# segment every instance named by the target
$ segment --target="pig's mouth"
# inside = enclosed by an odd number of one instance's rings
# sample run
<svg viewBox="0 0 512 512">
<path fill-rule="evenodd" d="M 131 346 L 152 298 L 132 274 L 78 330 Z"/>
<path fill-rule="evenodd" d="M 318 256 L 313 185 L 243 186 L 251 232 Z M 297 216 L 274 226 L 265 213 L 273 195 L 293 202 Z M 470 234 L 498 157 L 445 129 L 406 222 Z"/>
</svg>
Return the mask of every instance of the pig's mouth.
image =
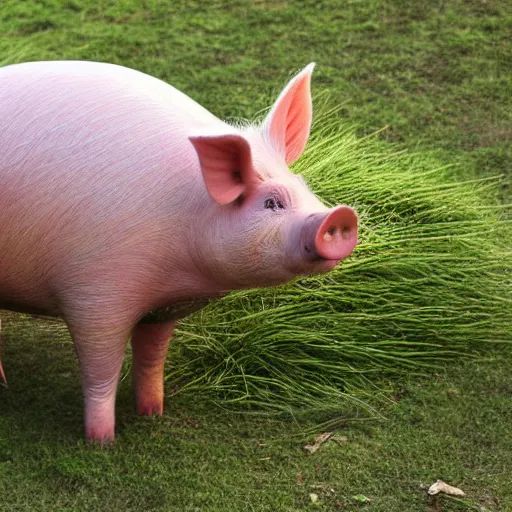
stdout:
<svg viewBox="0 0 512 512">
<path fill-rule="evenodd" d="M 339 259 L 326 259 L 321 257 L 317 257 L 317 258 L 309 260 L 303 264 L 301 268 L 298 272 L 303 275 L 312 275 L 326 273 L 331 271 L 343 260 Z"/>
<path fill-rule="evenodd" d="M 315 248 L 304 245 L 303 248 L 303 252 L 304 256 L 303 259 L 306 263 L 309 272 L 313 273 L 322 272 L 327 272 L 331 270 L 337 266 L 341 262 L 342 258 L 332 259 L 325 258 L 319 255 Z"/>
<path fill-rule="evenodd" d="M 343 260 L 339 259 L 329 259 L 319 258 L 315 260 L 314 261 L 314 266 L 319 269 L 320 272 L 324 271 L 327 272 L 332 270 Z"/>
</svg>

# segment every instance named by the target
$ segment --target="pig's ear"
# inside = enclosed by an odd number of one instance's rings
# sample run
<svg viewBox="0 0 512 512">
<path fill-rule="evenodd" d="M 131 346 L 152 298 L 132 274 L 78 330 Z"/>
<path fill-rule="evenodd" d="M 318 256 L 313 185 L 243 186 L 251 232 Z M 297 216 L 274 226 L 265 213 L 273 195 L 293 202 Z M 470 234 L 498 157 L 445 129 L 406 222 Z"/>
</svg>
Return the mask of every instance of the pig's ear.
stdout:
<svg viewBox="0 0 512 512">
<path fill-rule="evenodd" d="M 253 173 L 251 151 L 249 144 L 244 137 L 234 134 L 225 134 L 221 135 L 191 136 L 189 138 L 198 155 L 203 178 L 207 189 L 212 198 L 219 204 L 227 204 L 238 198 L 246 189 L 251 179 Z"/>
<path fill-rule="evenodd" d="M 309 137 L 312 119 L 312 104 L 310 88 L 311 78 L 315 63 L 311 63 L 292 79 L 280 94 L 264 122 L 264 130 L 278 150 L 284 153 L 287 164 L 291 164 L 298 159 L 303 152 Z"/>
</svg>

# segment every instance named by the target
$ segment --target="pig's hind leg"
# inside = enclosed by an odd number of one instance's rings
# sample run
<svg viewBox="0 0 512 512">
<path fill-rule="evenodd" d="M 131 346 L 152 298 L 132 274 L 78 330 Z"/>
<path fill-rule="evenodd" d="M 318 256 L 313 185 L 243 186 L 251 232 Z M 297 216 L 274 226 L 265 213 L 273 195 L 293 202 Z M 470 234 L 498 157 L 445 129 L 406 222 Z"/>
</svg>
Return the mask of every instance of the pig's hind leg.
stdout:
<svg viewBox="0 0 512 512">
<path fill-rule="evenodd" d="M 131 341 L 133 352 L 132 374 L 135 388 L 137 414 L 142 415 L 161 415 L 163 411 L 164 393 L 164 365 L 170 339 L 173 333 L 176 321 L 158 324 L 138 324 L 133 331 Z"/>
</svg>

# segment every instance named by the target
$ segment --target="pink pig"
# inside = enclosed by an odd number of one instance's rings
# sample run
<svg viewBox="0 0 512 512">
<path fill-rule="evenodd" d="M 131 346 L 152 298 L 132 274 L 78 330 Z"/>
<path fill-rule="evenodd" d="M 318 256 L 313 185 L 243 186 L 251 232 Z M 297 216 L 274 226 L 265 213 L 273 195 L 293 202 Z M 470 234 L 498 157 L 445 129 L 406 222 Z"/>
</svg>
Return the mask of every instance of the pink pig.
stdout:
<svg viewBox="0 0 512 512">
<path fill-rule="evenodd" d="M 0 68 L 0 309 L 62 317 L 69 327 L 79 360 L 84 398 L 86 438 L 103 441 L 114 440 L 116 388 L 127 343 L 131 336 L 137 412 L 145 415 L 162 414 L 165 354 L 177 319 L 210 300 L 237 289 L 275 285 L 302 275 L 329 271 L 350 254 L 357 243 L 357 216 L 349 206 L 325 207 L 298 176 L 287 167 L 301 156 L 309 136 L 312 113 L 310 82 L 314 64 L 309 65 L 289 82 L 261 125 L 235 126 L 225 123 L 172 86 L 140 72 L 106 63 L 64 61 L 24 63 Z"/>
</svg>

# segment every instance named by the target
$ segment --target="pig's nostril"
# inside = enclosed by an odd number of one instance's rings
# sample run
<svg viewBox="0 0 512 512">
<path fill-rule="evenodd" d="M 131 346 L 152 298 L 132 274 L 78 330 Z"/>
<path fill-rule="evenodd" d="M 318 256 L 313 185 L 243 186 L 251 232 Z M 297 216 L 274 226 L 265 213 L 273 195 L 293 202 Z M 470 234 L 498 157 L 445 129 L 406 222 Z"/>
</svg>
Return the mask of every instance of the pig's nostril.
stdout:
<svg viewBox="0 0 512 512">
<path fill-rule="evenodd" d="M 351 227 L 347 226 L 343 226 L 341 230 L 341 235 L 343 239 L 347 239 L 351 237 L 352 231 Z"/>
<path fill-rule="evenodd" d="M 352 228 L 349 226 L 332 226 L 324 232 L 323 237 L 324 242 L 328 243 L 332 243 L 336 239 L 342 239 L 346 240 L 352 237 Z"/>
<path fill-rule="evenodd" d="M 323 240 L 327 243 L 331 243 L 334 238 L 336 234 L 337 229 L 335 226 L 331 226 L 330 228 L 325 231 L 323 235 Z"/>
<path fill-rule="evenodd" d="M 336 226 L 331 226 L 330 228 L 325 231 L 323 236 L 324 242 L 329 243 L 333 242 L 340 235 L 340 231 L 338 227 Z"/>
</svg>

